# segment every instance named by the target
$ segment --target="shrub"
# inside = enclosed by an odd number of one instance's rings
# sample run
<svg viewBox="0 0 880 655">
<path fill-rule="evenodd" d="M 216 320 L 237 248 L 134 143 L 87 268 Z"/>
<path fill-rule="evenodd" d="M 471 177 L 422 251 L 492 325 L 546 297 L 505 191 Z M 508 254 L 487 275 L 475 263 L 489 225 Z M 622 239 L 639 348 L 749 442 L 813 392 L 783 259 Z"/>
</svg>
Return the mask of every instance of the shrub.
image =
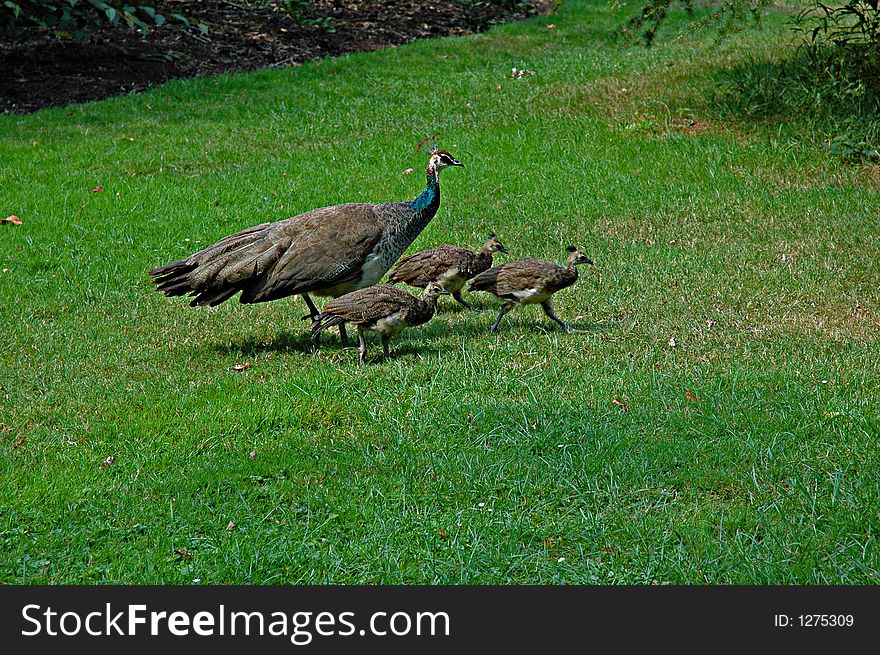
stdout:
<svg viewBox="0 0 880 655">
<path fill-rule="evenodd" d="M 191 20 L 179 13 L 173 13 L 166 16 L 148 5 L 119 0 L 0 0 L 0 25 L 8 29 L 23 25 L 28 25 L 54 29 L 59 33 L 71 33 L 81 40 L 89 40 L 92 35 L 109 26 L 122 25 L 146 35 L 153 28 L 169 23 L 188 28 L 193 25 Z M 208 28 L 202 23 L 194 23 L 203 33 Z"/>
</svg>

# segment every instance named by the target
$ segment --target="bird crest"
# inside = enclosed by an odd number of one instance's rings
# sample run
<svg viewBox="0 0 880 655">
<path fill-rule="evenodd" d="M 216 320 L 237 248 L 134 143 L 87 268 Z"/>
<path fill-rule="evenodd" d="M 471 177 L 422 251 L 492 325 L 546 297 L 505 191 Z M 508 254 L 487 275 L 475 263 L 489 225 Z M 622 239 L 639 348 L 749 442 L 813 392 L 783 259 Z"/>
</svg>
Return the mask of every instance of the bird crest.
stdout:
<svg viewBox="0 0 880 655">
<path fill-rule="evenodd" d="M 417 146 L 416 151 L 417 153 L 421 153 L 429 156 L 435 153 L 439 148 L 437 141 L 438 134 L 433 134 L 421 140 Z"/>
</svg>

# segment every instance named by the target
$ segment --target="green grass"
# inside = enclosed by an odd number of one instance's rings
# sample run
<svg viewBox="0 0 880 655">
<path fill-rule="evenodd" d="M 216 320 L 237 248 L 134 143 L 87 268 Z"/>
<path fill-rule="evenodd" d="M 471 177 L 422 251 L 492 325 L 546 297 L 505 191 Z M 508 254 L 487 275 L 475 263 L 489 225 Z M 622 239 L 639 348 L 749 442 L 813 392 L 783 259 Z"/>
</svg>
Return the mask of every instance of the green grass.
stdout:
<svg viewBox="0 0 880 655">
<path fill-rule="evenodd" d="M 717 44 L 711 34 L 661 39 L 652 50 L 608 44 L 607 33 L 624 18 L 600 2 L 566 1 L 555 15 L 469 37 L 431 41 L 274 71 L 173 82 L 141 95 L 18 116 L 0 116 L 0 215 L 18 214 L 22 227 L 0 226 L 0 451 L 0 583 L 761 583 L 877 583 L 880 488 L 877 441 L 880 436 L 880 307 L 877 169 L 839 162 L 794 124 L 750 125 L 724 120 L 710 101 L 719 72 L 761 52 L 785 54 L 786 23 L 771 15 L 763 29 Z M 197 310 L 153 292 L 145 272 L 245 227 L 335 202 L 407 200 L 422 190 L 425 157 L 413 153 L 416 142 L 433 132 L 467 167 L 444 173 L 442 208 L 410 251 L 446 242 L 477 246 L 494 230 L 515 257 L 563 258 L 569 242 L 582 247 L 597 264 L 555 299 L 558 314 L 586 332 L 565 336 L 533 306 L 509 314 L 496 336 L 487 331 L 497 308 L 490 297 L 471 297 L 491 311 L 475 316 L 443 298 L 439 317 L 391 342 L 395 356 L 384 363 L 374 334 L 366 368 L 331 335 L 319 355 L 311 353 L 300 299 Z M 513 80 L 512 66 L 535 72 Z"/>
</svg>

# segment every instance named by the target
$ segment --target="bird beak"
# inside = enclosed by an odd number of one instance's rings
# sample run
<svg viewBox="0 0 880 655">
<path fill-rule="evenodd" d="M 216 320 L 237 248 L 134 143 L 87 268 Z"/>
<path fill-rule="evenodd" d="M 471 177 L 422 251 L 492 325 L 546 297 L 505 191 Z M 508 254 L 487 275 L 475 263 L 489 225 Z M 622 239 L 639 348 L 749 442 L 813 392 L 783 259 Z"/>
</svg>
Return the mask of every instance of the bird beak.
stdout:
<svg viewBox="0 0 880 655">
<path fill-rule="evenodd" d="M 593 265 L 594 263 L 591 259 L 587 258 L 585 262 L 585 263 L 589 265 Z"/>
<path fill-rule="evenodd" d="M 502 245 L 499 245 L 498 250 L 500 252 L 507 254 L 509 253 L 508 249 Z"/>
<path fill-rule="evenodd" d="M 464 167 L 464 164 L 457 160 L 458 159 L 453 159 L 453 166 L 462 167 Z"/>
<path fill-rule="evenodd" d="M 439 293 L 439 295 L 450 295 L 450 294 L 445 288 L 441 288 L 441 290 Z"/>
</svg>

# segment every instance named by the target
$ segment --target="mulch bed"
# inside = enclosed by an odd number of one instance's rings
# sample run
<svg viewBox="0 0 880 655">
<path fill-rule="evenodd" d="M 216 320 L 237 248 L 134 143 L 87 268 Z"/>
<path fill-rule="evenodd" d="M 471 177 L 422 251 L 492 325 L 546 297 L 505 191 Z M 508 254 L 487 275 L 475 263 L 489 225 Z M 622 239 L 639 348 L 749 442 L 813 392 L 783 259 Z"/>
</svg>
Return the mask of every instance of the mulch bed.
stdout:
<svg viewBox="0 0 880 655">
<path fill-rule="evenodd" d="M 14 34 L 0 34 L 0 113 L 28 113 L 46 107 L 93 100 L 140 91 L 170 79 L 291 65 L 315 58 L 402 44 L 417 39 L 479 32 L 499 22 L 521 19 L 536 13 L 547 13 L 553 5 L 549 0 L 532 0 L 517 10 L 505 9 L 501 3 L 423 0 L 316 0 L 310 24 L 294 19 L 274 3 L 262 8 L 252 0 L 156 0 L 152 4 L 160 14 L 179 13 L 208 25 L 208 36 L 192 29 L 187 31 L 165 27 L 153 30 L 144 38 L 118 27 L 103 33 L 90 43 L 80 43 L 69 38 L 59 38 L 50 30 L 22 27 Z"/>
</svg>

